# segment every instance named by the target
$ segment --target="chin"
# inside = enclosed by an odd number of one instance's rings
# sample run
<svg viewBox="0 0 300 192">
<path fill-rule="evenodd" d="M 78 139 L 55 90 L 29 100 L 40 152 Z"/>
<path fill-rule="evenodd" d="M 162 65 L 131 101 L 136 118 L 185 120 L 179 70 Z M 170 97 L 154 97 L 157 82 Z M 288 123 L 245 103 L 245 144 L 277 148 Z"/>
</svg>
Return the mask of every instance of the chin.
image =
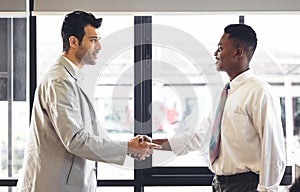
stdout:
<svg viewBox="0 0 300 192">
<path fill-rule="evenodd" d="M 88 60 L 90 61 L 86 61 L 84 62 L 88 65 L 96 65 L 96 61 L 94 60 Z"/>
</svg>

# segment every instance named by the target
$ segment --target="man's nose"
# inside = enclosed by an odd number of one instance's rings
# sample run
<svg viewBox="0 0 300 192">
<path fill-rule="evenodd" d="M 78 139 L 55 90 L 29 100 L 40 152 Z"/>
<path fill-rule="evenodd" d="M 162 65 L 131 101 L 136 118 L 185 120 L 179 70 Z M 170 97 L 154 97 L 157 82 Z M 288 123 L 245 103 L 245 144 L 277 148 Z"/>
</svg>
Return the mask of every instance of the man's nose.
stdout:
<svg viewBox="0 0 300 192">
<path fill-rule="evenodd" d="M 101 48 L 101 45 L 99 41 L 96 43 L 96 47 L 95 45 L 96 50 L 101 50 L 102 46 Z"/>
<path fill-rule="evenodd" d="M 218 50 L 217 50 L 214 52 L 214 56 L 217 56 L 218 54 Z"/>
</svg>

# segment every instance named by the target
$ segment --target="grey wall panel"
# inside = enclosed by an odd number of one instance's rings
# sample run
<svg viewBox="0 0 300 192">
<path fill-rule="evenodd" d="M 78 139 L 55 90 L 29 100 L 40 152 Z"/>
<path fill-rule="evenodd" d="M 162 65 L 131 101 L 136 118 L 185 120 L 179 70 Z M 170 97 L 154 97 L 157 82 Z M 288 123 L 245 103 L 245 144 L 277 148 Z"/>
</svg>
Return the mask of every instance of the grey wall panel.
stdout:
<svg viewBox="0 0 300 192">
<path fill-rule="evenodd" d="M 26 0 L 0 0 L 0 12 L 25 12 L 26 10 Z"/>
<path fill-rule="evenodd" d="M 67 12 L 78 9 L 91 11 L 92 12 L 162 12 L 208 12 L 231 11 L 300 11 L 300 0 L 253 0 L 249 1 L 233 0 L 213 1 L 209 0 L 108 0 L 84 0 L 86 1 L 78 0 L 35 0 L 35 6 L 34 10 L 37 12 Z"/>
</svg>

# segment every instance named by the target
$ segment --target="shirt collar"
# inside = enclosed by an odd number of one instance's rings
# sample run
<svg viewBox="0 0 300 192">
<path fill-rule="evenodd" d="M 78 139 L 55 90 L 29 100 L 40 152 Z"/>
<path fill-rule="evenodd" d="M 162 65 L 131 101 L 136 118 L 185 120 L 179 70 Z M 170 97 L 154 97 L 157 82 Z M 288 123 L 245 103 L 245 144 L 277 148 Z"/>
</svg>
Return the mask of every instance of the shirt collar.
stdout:
<svg viewBox="0 0 300 192">
<path fill-rule="evenodd" d="M 74 63 L 67 58 L 68 57 L 63 56 L 65 60 L 69 63 L 75 72 L 77 75 L 77 73 L 79 69 Z"/>
<path fill-rule="evenodd" d="M 237 76 L 231 81 L 230 82 L 230 88 L 229 92 L 231 93 L 233 92 L 240 86 L 248 79 L 254 75 L 253 71 L 250 69 L 248 70 L 247 70 Z"/>
</svg>

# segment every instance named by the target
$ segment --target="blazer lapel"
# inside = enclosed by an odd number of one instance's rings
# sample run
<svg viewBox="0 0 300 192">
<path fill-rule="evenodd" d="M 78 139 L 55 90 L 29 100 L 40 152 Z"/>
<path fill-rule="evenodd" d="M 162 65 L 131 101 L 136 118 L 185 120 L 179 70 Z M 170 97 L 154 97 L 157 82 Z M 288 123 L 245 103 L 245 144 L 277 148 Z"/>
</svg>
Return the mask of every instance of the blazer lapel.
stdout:
<svg viewBox="0 0 300 192">
<path fill-rule="evenodd" d="M 96 114 L 93 107 L 91 102 L 90 101 L 88 97 L 78 84 L 76 84 L 78 89 L 80 90 L 81 95 L 83 95 L 83 96 L 86 101 L 87 102 L 90 114 L 91 121 L 93 133 L 98 136 L 99 134 L 97 127 L 96 116 Z M 78 83 L 78 79 L 76 73 L 74 69 L 68 61 L 62 56 L 60 56 L 59 60 L 58 58 L 58 63 L 62 64 L 66 70 L 77 83 Z M 83 114 L 82 114 L 83 116 L 85 115 Z"/>
</svg>

